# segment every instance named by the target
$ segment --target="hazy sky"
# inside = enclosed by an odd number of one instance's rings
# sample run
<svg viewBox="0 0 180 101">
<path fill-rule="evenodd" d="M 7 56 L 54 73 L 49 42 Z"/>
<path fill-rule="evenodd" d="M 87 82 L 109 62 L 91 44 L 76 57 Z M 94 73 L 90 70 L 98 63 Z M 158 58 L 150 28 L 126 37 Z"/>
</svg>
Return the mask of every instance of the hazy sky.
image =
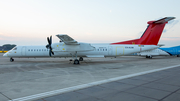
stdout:
<svg viewBox="0 0 180 101">
<path fill-rule="evenodd" d="M 171 16 L 176 17 L 176 19 L 167 24 L 163 33 L 160 40 L 159 44 L 164 44 L 168 47 L 178 45 L 180 45 L 180 0 L 0 0 L 0 45 L 6 44 L 29 45 L 47 45 L 47 37 L 51 35 L 53 36 L 53 42 L 57 42 L 60 40 L 54 35 L 59 34 L 67 34 L 79 42 L 96 43 L 105 43 L 118 42 L 138 38 L 142 35 L 147 26 L 147 22 L 152 20 L 156 20 L 161 18 Z"/>
</svg>

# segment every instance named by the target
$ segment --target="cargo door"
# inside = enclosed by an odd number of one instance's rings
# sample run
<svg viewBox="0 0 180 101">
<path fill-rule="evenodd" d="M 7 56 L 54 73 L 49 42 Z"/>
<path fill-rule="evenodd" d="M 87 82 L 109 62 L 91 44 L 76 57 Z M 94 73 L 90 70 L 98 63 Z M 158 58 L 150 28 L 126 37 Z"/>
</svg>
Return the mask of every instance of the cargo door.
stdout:
<svg viewBox="0 0 180 101">
<path fill-rule="evenodd" d="M 117 57 L 119 55 L 124 55 L 124 47 L 120 46 L 116 47 L 116 53 Z"/>
</svg>

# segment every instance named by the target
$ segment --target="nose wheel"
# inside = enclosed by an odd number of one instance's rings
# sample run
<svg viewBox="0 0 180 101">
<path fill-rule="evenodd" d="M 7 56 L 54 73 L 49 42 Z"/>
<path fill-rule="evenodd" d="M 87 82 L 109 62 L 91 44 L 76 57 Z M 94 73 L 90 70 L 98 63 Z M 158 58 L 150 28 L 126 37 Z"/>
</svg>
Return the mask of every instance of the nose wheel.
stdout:
<svg viewBox="0 0 180 101">
<path fill-rule="evenodd" d="M 12 58 L 10 58 L 10 62 L 13 62 L 15 60 Z"/>
</svg>

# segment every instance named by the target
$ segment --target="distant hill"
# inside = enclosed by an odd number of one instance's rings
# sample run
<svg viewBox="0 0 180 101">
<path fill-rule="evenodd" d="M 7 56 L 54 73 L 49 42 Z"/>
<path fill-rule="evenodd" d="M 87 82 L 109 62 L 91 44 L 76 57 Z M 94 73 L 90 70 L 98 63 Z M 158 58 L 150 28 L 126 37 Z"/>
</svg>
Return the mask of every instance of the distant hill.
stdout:
<svg viewBox="0 0 180 101">
<path fill-rule="evenodd" d="M 0 51 L 6 51 L 10 50 L 16 46 L 15 44 L 5 44 L 2 46 L 0 46 Z"/>
</svg>

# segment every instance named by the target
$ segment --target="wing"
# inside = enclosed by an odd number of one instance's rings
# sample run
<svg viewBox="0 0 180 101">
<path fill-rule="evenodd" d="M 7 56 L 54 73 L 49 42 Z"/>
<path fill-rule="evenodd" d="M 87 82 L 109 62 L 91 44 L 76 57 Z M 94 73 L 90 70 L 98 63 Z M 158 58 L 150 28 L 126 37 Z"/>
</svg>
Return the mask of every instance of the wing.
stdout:
<svg viewBox="0 0 180 101">
<path fill-rule="evenodd" d="M 59 39 L 67 45 L 79 45 L 79 43 L 69 36 L 65 34 L 60 34 L 56 35 Z"/>
<path fill-rule="evenodd" d="M 92 45 L 91 47 L 91 44 L 87 43 L 79 43 L 69 36 L 65 34 L 60 34 L 56 35 L 61 41 L 65 43 L 65 45 L 64 45 L 62 50 L 64 51 L 73 52 L 79 52 L 82 51 L 80 52 L 87 51 L 93 51 L 95 49 Z M 55 51 L 54 49 L 53 51 Z"/>
</svg>

